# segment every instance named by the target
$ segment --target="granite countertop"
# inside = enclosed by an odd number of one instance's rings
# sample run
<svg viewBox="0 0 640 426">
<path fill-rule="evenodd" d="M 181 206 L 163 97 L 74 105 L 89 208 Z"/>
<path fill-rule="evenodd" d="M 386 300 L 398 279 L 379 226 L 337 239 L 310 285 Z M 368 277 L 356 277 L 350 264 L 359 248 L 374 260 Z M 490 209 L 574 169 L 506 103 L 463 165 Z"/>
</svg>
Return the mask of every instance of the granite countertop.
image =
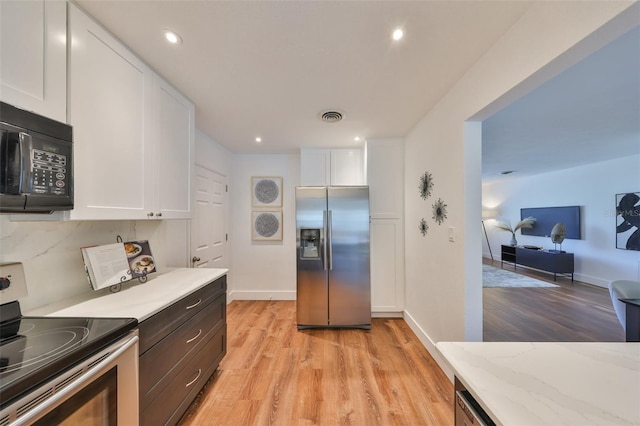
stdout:
<svg viewBox="0 0 640 426">
<path fill-rule="evenodd" d="M 640 343 L 516 342 L 439 342 L 436 346 L 458 378 L 497 425 L 640 425 Z"/>
<path fill-rule="evenodd" d="M 139 283 L 125 284 L 120 292 L 112 293 L 107 290 L 88 293 L 60 302 L 35 309 L 24 314 L 31 316 L 82 317 L 127 317 L 136 318 L 140 322 L 152 316 L 181 298 L 203 287 L 215 279 L 227 274 L 228 269 L 184 268 L 178 268 L 151 278 L 145 283 Z"/>
</svg>

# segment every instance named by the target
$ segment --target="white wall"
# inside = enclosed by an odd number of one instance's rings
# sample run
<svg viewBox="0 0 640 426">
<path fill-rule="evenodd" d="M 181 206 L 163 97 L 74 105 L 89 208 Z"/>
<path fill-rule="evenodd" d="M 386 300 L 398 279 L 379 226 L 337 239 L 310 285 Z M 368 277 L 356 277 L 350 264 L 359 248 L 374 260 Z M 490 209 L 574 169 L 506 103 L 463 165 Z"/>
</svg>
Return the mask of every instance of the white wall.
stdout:
<svg viewBox="0 0 640 426">
<path fill-rule="evenodd" d="M 183 243 L 186 237 L 183 232 L 176 238 L 167 239 L 167 235 L 173 235 L 172 227 L 182 227 L 185 221 L 91 221 L 65 222 L 10 222 L 10 215 L 2 214 L 0 218 L 0 262 L 22 262 L 24 266 L 28 290 L 28 296 L 19 300 L 23 312 L 81 294 L 93 291 L 87 280 L 79 247 L 91 245 L 109 244 L 115 242 L 118 234 L 123 240 L 148 239 L 155 258 L 158 272 L 165 271 L 167 267 L 178 266 L 182 263 L 182 252 L 176 258 L 172 245 Z"/>
<path fill-rule="evenodd" d="M 233 158 L 232 153 L 205 134 L 198 129 L 196 129 L 195 138 L 195 163 L 227 177 L 230 175 L 230 171 L 233 167 L 232 164 Z"/>
<path fill-rule="evenodd" d="M 296 270 L 295 253 L 296 239 L 295 216 L 295 188 L 300 180 L 299 155 L 234 155 L 230 184 L 230 233 L 232 266 L 234 283 L 230 298 L 244 300 L 294 300 L 296 289 Z M 283 176 L 283 240 L 271 242 L 261 241 L 252 241 L 251 236 L 251 176 Z"/>
<path fill-rule="evenodd" d="M 589 38 L 588 43 L 575 47 L 569 56 L 564 55 L 561 61 L 554 60 L 629 6 L 630 2 L 536 2 L 526 13 L 465 75 L 417 125 L 405 139 L 406 318 L 409 324 L 432 354 L 438 359 L 434 346 L 435 342 L 451 340 L 482 340 L 482 322 L 481 277 L 481 244 L 480 161 L 478 142 L 479 126 L 464 122 L 490 106 L 494 108 L 506 104 L 597 49 L 609 40 L 612 33 L 620 34 L 627 29 L 619 23 L 607 26 L 607 34 Z M 432 197 L 425 201 L 418 196 L 418 178 L 425 171 L 432 172 L 435 184 Z M 442 225 L 437 225 L 431 217 L 431 206 L 440 197 L 448 206 L 448 217 Z M 423 238 L 417 229 L 420 217 L 425 217 L 430 227 L 427 236 Z M 448 227 L 454 227 L 455 242 L 448 242 Z M 638 21 L 636 9 L 627 20 Z M 476 291 L 466 290 L 475 285 Z M 447 370 L 446 364 L 439 362 Z"/>
<path fill-rule="evenodd" d="M 611 279 L 640 279 L 640 252 L 616 249 L 616 239 L 615 194 L 640 191 L 640 154 L 624 158 L 528 177 L 510 179 L 483 185 L 483 204 L 497 207 L 501 212 L 500 216 L 514 224 L 520 219 L 520 208 L 531 207 L 545 207 L 579 205 L 581 210 L 582 240 L 565 239 L 561 246 L 563 250 L 574 253 L 575 261 L 575 279 L 605 287 Z M 500 258 L 500 244 L 508 244 L 511 234 L 495 228 L 496 221 L 486 221 L 487 231 L 492 250 L 496 259 Z M 549 238 L 521 235 L 519 231 L 516 236 L 519 244 L 529 244 L 551 249 L 555 247 Z M 488 249 L 485 240 L 483 252 L 488 256 Z"/>
</svg>

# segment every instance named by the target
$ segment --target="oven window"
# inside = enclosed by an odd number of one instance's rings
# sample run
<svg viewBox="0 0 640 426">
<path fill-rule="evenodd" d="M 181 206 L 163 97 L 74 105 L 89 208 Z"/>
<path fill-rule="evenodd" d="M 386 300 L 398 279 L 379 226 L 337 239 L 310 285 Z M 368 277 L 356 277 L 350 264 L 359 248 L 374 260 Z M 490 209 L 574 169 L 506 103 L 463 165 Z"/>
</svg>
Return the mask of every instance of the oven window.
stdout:
<svg viewBox="0 0 640 426">
<path fill-rule="evenodd" d="M 113 368 L 79 391 L 36 422 L 37 426 L 53 425 L 70 426 L 117 426 L 117 366 Z"/>
</svg>

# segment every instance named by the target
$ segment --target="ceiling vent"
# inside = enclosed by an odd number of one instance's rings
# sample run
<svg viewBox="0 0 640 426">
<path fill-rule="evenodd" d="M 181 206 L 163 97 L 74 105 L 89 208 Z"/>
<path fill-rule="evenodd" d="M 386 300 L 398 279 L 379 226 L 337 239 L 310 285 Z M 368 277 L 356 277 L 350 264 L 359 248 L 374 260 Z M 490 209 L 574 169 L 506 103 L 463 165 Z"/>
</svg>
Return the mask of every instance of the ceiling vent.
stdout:
<svg viewBox="0 0 640 426">
<path fill-rule="evenodd" d="M 339 122 L 344 118 L 342 113 L 334 110 L 329 110 L 322 113 L 321 114 L 321 120 L 324 122 L 330 123 L 334 123 Z"/>
</svg>

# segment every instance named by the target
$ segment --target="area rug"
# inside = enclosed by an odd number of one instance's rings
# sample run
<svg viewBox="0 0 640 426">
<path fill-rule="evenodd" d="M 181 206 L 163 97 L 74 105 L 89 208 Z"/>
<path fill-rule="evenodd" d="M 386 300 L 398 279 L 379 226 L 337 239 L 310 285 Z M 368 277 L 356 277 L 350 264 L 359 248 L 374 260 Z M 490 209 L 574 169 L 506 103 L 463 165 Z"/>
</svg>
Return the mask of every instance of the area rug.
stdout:
<svg viewBox="0 0 640 426">
<path fill-rule="evenodd" d="M 487 288 L 494 287 L 559 287 L 556 285 L 552 284 L 506 270 L 483 264 L 483 287 Z"/>
</svg>

